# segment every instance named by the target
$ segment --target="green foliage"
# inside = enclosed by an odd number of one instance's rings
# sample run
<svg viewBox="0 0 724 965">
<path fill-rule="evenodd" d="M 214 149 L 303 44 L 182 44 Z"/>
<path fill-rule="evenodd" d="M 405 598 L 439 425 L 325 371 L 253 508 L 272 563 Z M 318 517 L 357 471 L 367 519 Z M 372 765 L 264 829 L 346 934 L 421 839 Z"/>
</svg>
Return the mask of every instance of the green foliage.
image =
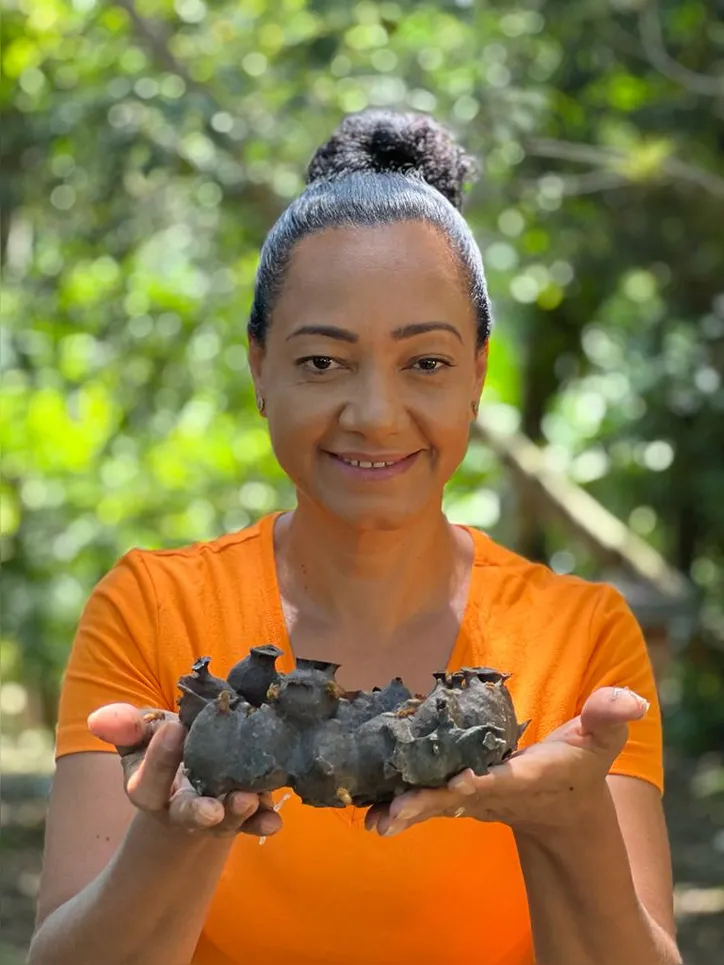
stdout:
<svg viewBox="0 0 724 965">
<path fill-rule="evenodd" d="M 671 714 L 666 724 L 666 736 L 668 741 L 694 755 L 704 748 L 719 750 L 724 742 L 724 716 L 722 709 L 724 702 L 724 655 L 721 651 L 711 649 L 701 652 L 694 651 L 679 663 L 672 683 L 677 691 L 677 713 Z"/>
<path fill-rule="evenodd" d="M 293 498 L 253 407 L 244 336 L 258 249 L 274 218 L 302 187 L 305 163 L 344 113 L 372 105 L 430 111 L 457 129 L 467 147 L 484 160 L 484 180 L 472 191 L 467 213 L 484 251 L 497 318 L 487 392 L 492 416 L 518 424 L 564 469 L 692 576 L 704 595 L 703 627 L 710 641 L 724 640 L 724 387 L 724 278 L 722 134 L 723 36 L 707 6 L 695 0 L 660 5 L 626 0 L 423 3 L 231 0 L 5 0 L 3 24 L 2 250 L 4 269 L 0 443 L 3 453 L 1 503 L 4 635 L 14 647 L 16 673 L 42 693 L 50 720 L 59 677 L 82 602 L 99 576 L 129 547 L 181 544 L 237 528 Z M 509 482 L 487 453 L 474 446 L 447 494 L 452 515 L 484 525 L 508 543 L 517 540 Z M 568 545 L 553 528 L 543 534 L 547 559 Z M 571 566 L 587 573 L 591 563 L 576 549 Z"/>
</svg>

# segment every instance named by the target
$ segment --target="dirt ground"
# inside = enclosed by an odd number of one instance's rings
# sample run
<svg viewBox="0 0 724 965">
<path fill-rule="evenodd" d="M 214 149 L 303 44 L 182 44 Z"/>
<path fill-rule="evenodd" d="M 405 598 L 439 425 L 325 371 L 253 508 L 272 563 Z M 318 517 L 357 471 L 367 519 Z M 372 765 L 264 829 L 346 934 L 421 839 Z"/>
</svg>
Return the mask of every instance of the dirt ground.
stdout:
<svg viewBox="0 0 724 965">
<path fill-rule="evenodd" d="M 672 847 L 675 882 L 675 901 L 681 950 L 686 965 L 720 965 L 724 959 L 724 790 L 723 777 L 724 757 L 710 756 L 695 762 L 670 753 L 667 765 L 667 790 L 665 801 Z M 45 800 L 43 795 L 47 781 L 28 778 L 3 782 L 2 820 L 0 846 L 0 965 L 23 965 L 31 933 L 40 872 Z"/>
</svg>

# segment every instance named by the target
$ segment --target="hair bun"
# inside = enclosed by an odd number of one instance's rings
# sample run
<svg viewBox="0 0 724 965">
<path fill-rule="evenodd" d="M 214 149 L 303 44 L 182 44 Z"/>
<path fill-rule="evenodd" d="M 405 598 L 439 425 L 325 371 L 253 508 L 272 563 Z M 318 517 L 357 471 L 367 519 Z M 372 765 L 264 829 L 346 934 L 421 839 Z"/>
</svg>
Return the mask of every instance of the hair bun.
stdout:
<svg viewBox="0 0 724 965">
<path fill-rule="evenodd" d="M 457 208 L 461 208 L 464 183 L 474 179 L 478 169 L 476 163 L 455 141 L 451 133 L 431 117 L 421 114 L 371 109 L 345 117 L 330 139 L 318 149 L 309 164 L 307 178 L 308 183 L 358 172 L 384 173 L 395 172 L 418 176 L 441 193 Z"/>
</svg>

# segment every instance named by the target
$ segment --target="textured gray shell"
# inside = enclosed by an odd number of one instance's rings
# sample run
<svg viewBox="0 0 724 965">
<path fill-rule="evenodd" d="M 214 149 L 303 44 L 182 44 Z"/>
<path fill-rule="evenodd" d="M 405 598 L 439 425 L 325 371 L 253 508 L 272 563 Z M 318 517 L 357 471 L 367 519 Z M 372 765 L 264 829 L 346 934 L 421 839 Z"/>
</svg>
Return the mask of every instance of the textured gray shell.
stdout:
<svg viewBox="0 0 724 965">
<path fill-rule="evenodd" d="M 526 725 L 519 725 L 506 681 L 509 675 L 487 668 L 465 668 L 457 672 L 435 674 L 436 684 L 427 698 L 413 697 L 398 677 L 383 689 L 346 693 L 335 683 L 336 664 L 299 659 L 294 671 L 284 676 L 274 667 L 281 650 L 269 645 L 255 648 L 230 671 L 227 681 L 213 676 L 208 670 L 209 658 L 201 658 L 180 681 L 179 717 L 188 729 L 183 758 L 191 782 L 199 793 L 217 798 L 232 790 L 259 792 L 291 787 L 307 805 L 322 807 L 366 806 L 387 801 L 411 787 L 437 787 L 468 767 L 480 776 L 512 754 Z"/>
</svg>

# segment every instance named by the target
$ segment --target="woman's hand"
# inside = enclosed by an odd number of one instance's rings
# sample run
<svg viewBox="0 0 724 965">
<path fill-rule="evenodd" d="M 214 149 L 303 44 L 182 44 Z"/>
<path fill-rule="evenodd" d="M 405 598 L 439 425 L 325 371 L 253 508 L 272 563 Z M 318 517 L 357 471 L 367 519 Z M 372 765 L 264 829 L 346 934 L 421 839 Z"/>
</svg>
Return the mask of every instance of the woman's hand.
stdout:
<svg viewBox="0 0 724 965">
<path fill-rule="evenodd" d="M 150 709 L 139 710 L 128 703 L 107 704 L 89 716 L 87 725 L 94 735 L 116 747 L 123 767 L 126 794 L 137 809 L 150 813 L 167 825 L 188 831 L 206 831 L 218 836 L 229 836 L 241 832 L 258 836 L 268 836 L 277 832 L 282 824 L 268 794 L 231 792 L 222 800 L 198 795 L 186 777 L 182 765 L 183 748 L 186 731 L 174 713 Z"/>
<path fill-rule="evenodd" d="M 366 817 L 366 828 L 385 836 L 397 834 L 415 824 L 433 817 L 472 817 L 478 820 L 502 822 L 519 831 L 562 828 L 581 818 L 600 794 L 610 767 L 627 741 L 628 723 L 644 716 L 648 710 L 648 703 L 628 689 L 606 687 L 595 691 L 587 700 L 580 715 L 553 732 L 542 741 L 512 755 L 505 763 L 491 768 L 486 775 L 478 777 L 469 769 L 451 779 L 445 788 L 415 790 L 404 793 L 388 805 L 371 807 Z"/>
</svg>

